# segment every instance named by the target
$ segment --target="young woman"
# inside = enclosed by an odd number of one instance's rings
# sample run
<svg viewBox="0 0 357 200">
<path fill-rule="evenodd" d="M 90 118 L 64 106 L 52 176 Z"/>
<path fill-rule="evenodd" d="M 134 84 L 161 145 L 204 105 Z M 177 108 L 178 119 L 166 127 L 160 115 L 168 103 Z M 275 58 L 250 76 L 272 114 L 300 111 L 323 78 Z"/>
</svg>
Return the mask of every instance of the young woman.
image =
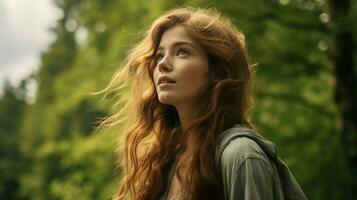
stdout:
<svg viewBox="0 0 357 200">
<path fill-rule="evenodd" d="M 211 10 L 182 8 L 173 10 L 160 17 L 152 24 L 142 40 L 130 53 L 126 64 L 113 78 L 109 85 L 104 91 L 118 94 L 120 111 L 104 120 L 102 125 L 114 125 L 125 120 L 123 139 L 119 146 L 119 150 L 123 177 L 114 199 L 152 200 L 157 199 L 169 200 L 178 199 L 256 199 L 285 199 L 275 164 L 257 142 L 246 137 L 239 137 L 232 140 L 222 148 L 222 134 L 242 130 L 254 130 L 248 119 L 247 113 L 252 104 L 251 94 L 254 71 L 246 52 L 243 34 L 239 31 L 225 18 L 221 17 L 217 11 Z M 271 149 L 275 149 L 271 143 L 266 142 Z M 130 94 L 123 94 L 129 90 Z"/>
</svg>

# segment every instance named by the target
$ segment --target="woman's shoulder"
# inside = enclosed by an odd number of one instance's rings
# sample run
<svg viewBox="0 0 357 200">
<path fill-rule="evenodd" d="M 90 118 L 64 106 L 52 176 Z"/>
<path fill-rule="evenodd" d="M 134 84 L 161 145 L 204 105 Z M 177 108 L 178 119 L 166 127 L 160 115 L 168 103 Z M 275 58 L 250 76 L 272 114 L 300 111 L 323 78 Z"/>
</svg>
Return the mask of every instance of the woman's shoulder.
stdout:
<svg viewBox="0 0 357 200">
<path fill-rule="evenodd" d="M 269 151 L 273 152 L 274 148 L 274 144 L 269 141 L 264 139 L 261 135 L 250 129 L 242 128 L 236 128 L 226 131 L 222 137 L 224 140 L 221 145 L 223 148 L 220 160 L 222 177 L 225 196 L 228 199 L 276 199 L 278 195 L 282 195 L 282 191 L 275 191 L 269 188 L 280 188 L 279 183 L 274 180 L 280 181 L 276 170 L 265 151 Z M 272 185 L 276 183 L 276 187 Z"/>
<path fill-rule="evenodd" d="M 268 146 L 273 153 L 275 150 L 275 145 L 272 143 L 266 140 L 261 136 L 254 130 L 243 126 L 238 124 L 234 126 L 234 127 L 223 132 L 221 136 L 221 148 L 220 152 L 221 154 L 220 161 L 223 167 L 238 167 L 247 160 L 254 163 L 261 164 L 269 164 L 269 157 L 255 140 L 260 140 L 259 144 L 260 143 L 264 142 L 264 146 Z"/>
<path fill-rule="evenodd" d="M 258 159 L 262 161 L 268 162 L 269 158 L 267 156 L 261 148 L 256 142 L 249 138 L 245 137 L 237 137 L 229 142 L 229 143 L 225 148 L 222 153 L 221 157 L 221 161 L 220 159 L 222 165 L 233 165 L 238 166 L 248 159 Z"/>
</svg>

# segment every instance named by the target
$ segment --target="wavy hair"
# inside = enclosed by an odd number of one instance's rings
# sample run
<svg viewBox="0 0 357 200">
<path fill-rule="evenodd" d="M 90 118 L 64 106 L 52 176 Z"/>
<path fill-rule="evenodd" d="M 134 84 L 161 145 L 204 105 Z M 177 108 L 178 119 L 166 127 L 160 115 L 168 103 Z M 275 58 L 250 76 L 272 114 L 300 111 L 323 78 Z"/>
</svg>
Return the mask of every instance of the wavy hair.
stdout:
<svg viewBox="0 0 357 200">
<path fill-rule="evenodd" d="M 216 165 L 214 156 L 218 146 L 218 137 L 225 130 L 238 123 L 253 128 L 248 119 L 248 114 L 253 102 L 253 77 L 255 73 L 254 67 L 250 62 L 245 48 L 244 35 L 226 18 L 222 17 L 218 11 L 211 9 L 178 8 L 170 11 L 155 20 L 145 33 L 143 38 L 129 53 L 124 65 L 113 77 L 109 84 L 102 92 L 106 94 L 115 94 L 117 98 L 114 106 L 117 110 L 114 114 L 107 117 L 101 122 L 100 127 L 120 124 L 124 127 L 118 147 L 119 166 L 122 170 L 123 175 L 114 199 L 119 200 L 125 199 L 146 200 L 158 199 L 167 186 L 166 179 L 169 169 L 178 154 L 182 154 L 182 158 L 177 164 L 177 171 L 182 193 L 190 194 L 189 199 L 223 199 L 223 188 L 219 171 Z M 175 107 L 163 104 L 159 102 L 152 76 L 153 69 L 156 65 L 155 56 L 160 40 L 164 32 L 175 26 L 183 26 L 189 35 L 206 50 L 209 65 L 208 81 L 200 98 L 200 107 L 197 108 L 199 115 L 191 129 L 196 130 L 192 144 L 188 143 L 186 132 L 181 131 L 179 117 Z"/>
</svg>

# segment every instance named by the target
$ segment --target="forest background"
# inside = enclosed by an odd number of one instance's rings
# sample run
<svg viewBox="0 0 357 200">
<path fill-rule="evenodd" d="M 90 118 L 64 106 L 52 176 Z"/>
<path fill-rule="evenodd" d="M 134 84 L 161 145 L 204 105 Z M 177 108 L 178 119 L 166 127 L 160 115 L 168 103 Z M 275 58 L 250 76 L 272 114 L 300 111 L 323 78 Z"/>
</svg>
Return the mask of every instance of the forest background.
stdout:
<svg viewBox="0 0 357 200">
<path fill-rule="evenodd" d="M 252 113 L 252 120 L 259 132 L 277 145 L 280 157 L 286 162 L 309 199 L 352 199 L 357 196 L 357 66 L 356 62 L 357 0 L 222 0 L 218 1 L 198 0 L 135 0 L 131 1 L 119 0 L 54 0 L 63 13 L 62 17 L 51 30 L 56 37 L 53 43 L 42 53 L 39 71 L 24 79 L 19 86 L 14 86 L 9 83 L 5 84 L 3 95 L 0 98 L 0 199 L 43 200 L 54 199 L 69 200 L 110 199 L 116 188 L 120 173 L 116 168 L 116 159 L 114 151 L 117 144 L 116 139 L 121 132 L 120 127 L 104 132 L 94 133 L 96 125 L 94 121 L 111 113 L 112 100 L 89 95 L 104 88 L 117 69 L 121 67 L 128 50 L 142 37 L 143 32 L 154 19 L 168 10 L 176 7 L 189 6 L 206 8 L 213 7 L 229 18 L 246 36 L 248 50 L 254 63 L 257 63 L 256 104 Z M 35 83 L 37 92 L 34 100 L 28 100 L 29 86 Z"/>
</svg>

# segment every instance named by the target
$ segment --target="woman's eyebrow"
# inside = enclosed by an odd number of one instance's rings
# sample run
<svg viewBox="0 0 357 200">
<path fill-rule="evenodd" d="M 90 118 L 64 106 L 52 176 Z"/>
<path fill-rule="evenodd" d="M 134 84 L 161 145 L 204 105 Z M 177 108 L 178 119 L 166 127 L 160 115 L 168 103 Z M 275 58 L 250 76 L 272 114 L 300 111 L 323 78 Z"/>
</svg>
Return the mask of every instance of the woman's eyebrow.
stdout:
<svg viewBox="0 0 357 200">
<path fill-rule="evenodd" d="M 176 42 L 171 45 L 172 48 L 183 45 L 188 45 L 195 49 L 196 49 L 195 45 L 191 42 L 185 41 L 178 41 L 180 42 Z M 161 46 L 159 46 L 158 50 L 163 49 L 163 47 Z"/>
</svg>

